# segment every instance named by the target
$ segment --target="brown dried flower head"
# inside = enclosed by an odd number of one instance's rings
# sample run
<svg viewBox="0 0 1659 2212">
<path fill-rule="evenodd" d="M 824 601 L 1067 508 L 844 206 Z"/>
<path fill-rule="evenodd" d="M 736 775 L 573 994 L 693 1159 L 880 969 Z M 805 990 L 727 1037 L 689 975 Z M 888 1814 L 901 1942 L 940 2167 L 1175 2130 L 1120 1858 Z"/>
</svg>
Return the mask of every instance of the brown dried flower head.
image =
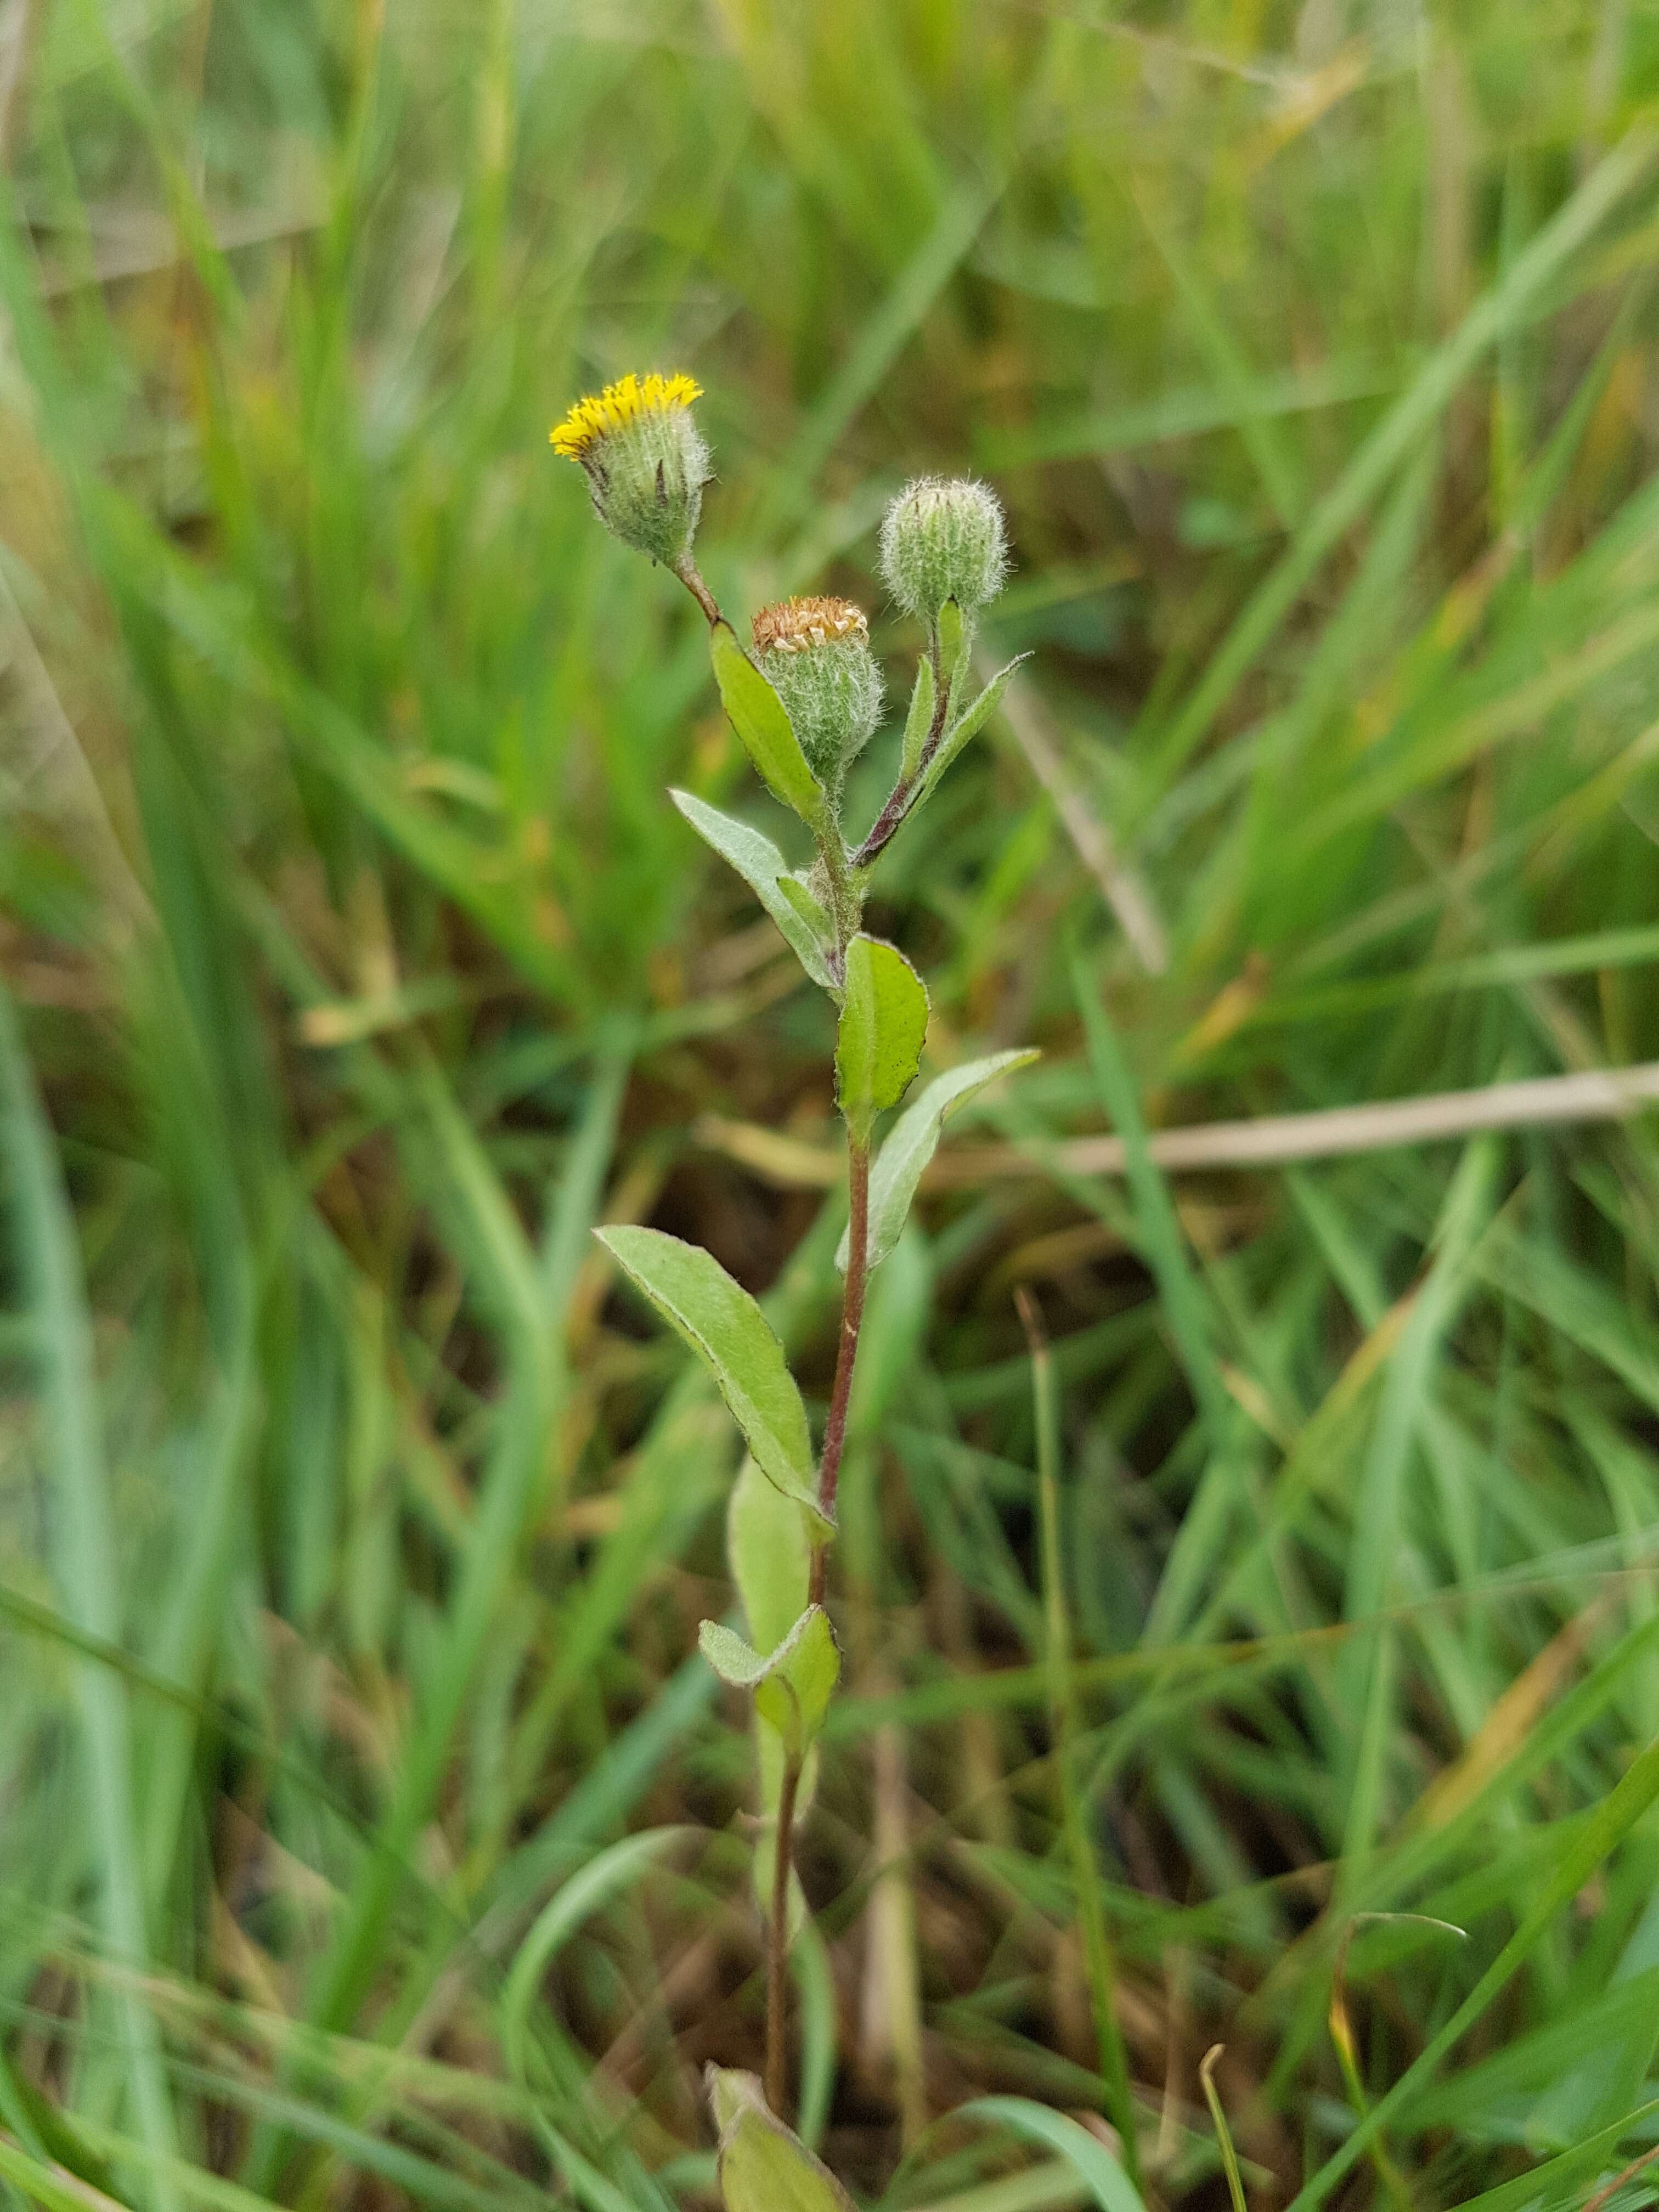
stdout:
<svg viewBox="0 0 1659 2212">
<path fill-rule="evenodd" d="M 879 718 L 883 681 L 869 647 L 867 618 L 856 605 L 837 598 L 815 595 L 795 598 L 763 610 L 753 618 L 754 641 L 760 669 L 777 691 L 812 772 L 829 787 L 838 789 L 844 770 L 868 740 Z"/>
<path fill-rule="evenodd" d="M 753 641 L 757 651 L 797 653 L 834 641 L 852 639 L 867 642 L 868 629 L 866 615 L 854 604 L 836 597 L 813 595 L 793 598 L 759 611 L 753 618 Z"/>
</svg>

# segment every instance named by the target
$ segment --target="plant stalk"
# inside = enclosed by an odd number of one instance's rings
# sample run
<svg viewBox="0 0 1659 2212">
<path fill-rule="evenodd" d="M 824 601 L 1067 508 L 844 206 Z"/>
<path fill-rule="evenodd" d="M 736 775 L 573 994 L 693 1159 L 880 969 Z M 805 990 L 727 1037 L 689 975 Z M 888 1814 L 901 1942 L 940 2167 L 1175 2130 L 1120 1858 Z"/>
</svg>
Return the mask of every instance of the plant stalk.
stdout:
<svg viewBox="0 0 1659 2212">
<path fill-rule="evenodd" d="M 765 2086 L 766 2099 L 775 2115 L 783 2119 L 787 2083 L 786 2022 L 790 1883 L 793 1871 L 793 1826 L 801 1768 L 799 1759 L 788 1758 L 784 1769 L 775 1829 L 771 1908 L 768 1928 L 766 1966 L 767 1990 Z"/>
<path fill-rule="evenodd" d="M 826 1518 L 834 1518 L 840 1464 L 843 1455 L 854 1370 L 863 1316 L 867 1279 L 870 1151 L 868 1139 L 860 1139 L 848 1129 L 849 1246 L 838 1355 L 819 1470 L 818 1504 Z M 827 1577 L 827 1545 L 820 1541 L 814 1548 L 809 1603 L 823 1602 Z"/>
<path fill-rule="evenodd" d="M 833 1517 L 867 1280 L 870 1145 L 848 1129 L 849 1251 L 836 1366 L 819 1473 L 818 1501 L 826 1516 Z M 793 1866 L 793 1831 L 799 1776 L 799 1760 L 786 1765 L 777 1814 L 771 1911 L 768 1932 L 765 2087 L 768 2102 L 781 2118 L 787 2090 L 786 2015 L 789 1886 Z M 819 1540 L 812 1553 L 809 1605 L 823 1603 L 827 1579 L 828 1545 Z"/>
<path fill-rule="evenodd" d="M 674 566 L 674 573 L 696 601 L 712 629 L 722 620 L 721 611 L 705 582 L 689 549 Z"/>
<path fill-rule="evenodd" d="M 833 1518 L 867 1280 L 870 1145 L 848 1128 L 849 1250 L 836 1365 L 819 1470 L 818 1499 L 825 1517 Z M 785 1767 L 775 1828 L 772 1904 L 767 1944 L 766 2097 L 775 2114 L 782 2118 L 787 2089 L 786 2023 L 789 1888 L 793 1868 L 793 1832 L 800 1771 L 799 1760 L 790 1760 Z M 838 951 L 843 955 L 849 931 L 846 913 L 846 865 L 838 832 L 831 831 L 836 844 L 833 860 L 828 839 L 819 841 L 836 890 Z M 813 1545 L 808 1605 L 823 1604 L 827 1580 L 828 1545 L 821 1540 Z"/>
</svg>

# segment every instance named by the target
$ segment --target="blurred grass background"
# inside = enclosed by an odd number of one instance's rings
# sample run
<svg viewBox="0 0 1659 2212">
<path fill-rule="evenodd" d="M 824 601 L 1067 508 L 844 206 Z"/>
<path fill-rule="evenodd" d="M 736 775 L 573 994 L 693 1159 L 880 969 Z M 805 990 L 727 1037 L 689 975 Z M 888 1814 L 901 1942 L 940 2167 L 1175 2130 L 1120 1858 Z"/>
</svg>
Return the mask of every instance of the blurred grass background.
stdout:
<svg viewBox="0 0 1659 2212">
<path fill-rule="evenodd" d="M 1097 2114 L 1103 2094 L 1043 1667 L 1059 1607 L 1076 1656 L 1073 1771 L 1098 1861 L 1152 2200 L 1198 2212 L 1226 2201 L 1196 2069 L 1212 2042 L 1254 2204 L 1573 2206 L 1659 2138 L 1658 1823 L 1659 1165 L 1650 1125 L 1516 1133 L 1273 1171 L 1157 1177 L 1138 1127 L 1412 1095 L 1659 1056 L 1659 11 L 1650 0 L 9 0 L 1 14 L 0 1062 L 7 1225 L 0 1439 L 0 2186 L 60 2212 L 101 2189 L 137 2207 L 695 2205 L 712 2186 L 699 2065 L 757 2063 L 760 1950 L 745 1887 L 746 1739 L 694 1654 L 696 1619 L 727 1607 L 720 1521 L 735 1440 L 715 1401 L 591 1255 L 594 1219 L 645 1218 L 708 1243 L 769 1305 L 821 1398 L 836 1327 L 827 1027 L 779 939 L 666 805 L 667 781 L 765 813 L 714 699 L 696 611 L 601 533 L 545 431 L 574 393 L 633 367 L 693 369 L 717 460 L 700 554 L 729 608 L 824 585 L 866 601 L 881 504 L 917 468 L 981 469 L 1007 500 L 1019 566 L 988 643 L 1035 653 L 1004 716 L 880 868 L 872 915 L 929 974 L 935 1062 L 1030 1038 L 1047 1057 L 984 1107 L 969 1141 L 1001 1171 L 940 1183 L 876 1286 L 837 1554 L 848 1684 L 800 1863 L 821 1925 L 799 1960 L 804 2126 L 862 2197 L 995 2212 L 1085 2201 L 1079 2172 L 986 2123 L 930 2125 L 984 2091 Z M 1059 1584 L 1043 1578 L 1031 1374 L 1012 1298 L 1038 1300 L 1060 1389 Z M 1114 1126 L 1132 1137 L 1129 1183 L 1019 1168 L 1018 1146 Z"/>
</svg>

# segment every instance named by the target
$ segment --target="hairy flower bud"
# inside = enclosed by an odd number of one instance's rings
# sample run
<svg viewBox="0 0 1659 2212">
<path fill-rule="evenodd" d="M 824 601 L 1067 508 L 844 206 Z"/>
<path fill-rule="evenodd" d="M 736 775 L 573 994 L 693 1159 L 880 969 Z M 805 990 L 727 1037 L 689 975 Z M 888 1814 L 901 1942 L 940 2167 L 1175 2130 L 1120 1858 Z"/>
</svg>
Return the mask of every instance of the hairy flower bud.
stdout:
<svg viewBox="0 0 1659 2212">
<path fill-rule="evenodd" d="M 840 599 L 814 596 L 791 599 L 761 611 L 754 618 L 753 636 L 761 669 L 781 697 L 808 763 L 821 781 L 832 787 L 870 738 L 880 717 L 883 681 L 869 647 L 866 617 L 856 605 Z"/>
<path fill-rule="evenodd" d="M 702 390 L 690 375 L 653 374 L 641 379 L 631 374 L 595 396 L 580 399 L 550 434 L 555 452 L 578 462 L 586 473 L 595 512 L 608 528 L 626 544 L 672 568 L 688 554 L 699 520 L 702 487 L 709 474 L 709 452 L 689 410 Z"/>
<path fill-rule="evenodd" d="M 999 499 L 988 487 L 974 480 L 923 477 L 913 481 L 891 503 L 884 520 L 880 538 L 880 568 L 896 605 L 932 626 L 946 601 L 952 600 L 969 617 L 1000 592 L 1007 568 L 1005 516 Z"/>
</svg>

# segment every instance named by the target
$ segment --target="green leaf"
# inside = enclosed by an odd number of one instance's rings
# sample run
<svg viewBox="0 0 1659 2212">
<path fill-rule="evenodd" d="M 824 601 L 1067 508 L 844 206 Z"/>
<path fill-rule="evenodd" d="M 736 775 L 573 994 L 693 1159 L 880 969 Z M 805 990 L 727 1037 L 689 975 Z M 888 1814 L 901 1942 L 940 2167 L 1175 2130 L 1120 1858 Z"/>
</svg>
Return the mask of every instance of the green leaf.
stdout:
<svg viewBox="0 0 1659 2212">
<path fill-rule="evenodd" d="M 817 1526 L 826 1531 L 832 1526 L 818 1510 L 806 1416 L 799 1390 L 787 1366 L 781 1346 L 755 1300 L 704 1250 L 653 1229 L 619 1224 L 594 1231 L 631 1279 L 708 1364 L 762 1472 L 783 1492 L 810 1511 Z"/>
<path fill-rule="evenodd" d="M 935 700 L 934 674 L 931 657 L 925 653 L 919 662 L 904 732 L 902 754 L 901 776 L 903 781 L 912 780 L 919 770 L 923 746 L 931 727 Z"/>
<path fill-rule="evenodd" d="M 963 1104 L 1000 1075 L 1031 1063 L 1042 1056 L 1036 1048 L 1008 1050 L 967 1063 L 933 1080 L 895 1125 L 878 1152 L 871 1176 L 868 1222 L 868 1266 L 872 1270 L 890 1254 L 899 1237 L 921 1176 L 937 1148 L 946 1120 Z M 849 1235 L 844 1231 L 836 1258 L 838 1269 L 845 1273 L 849 1252 Z"/>
<path fill-rule="evenodd" d="M 709 2066 L 706 2074 L 710 2104 L 719 2134 L 718 2170 L 726 2212 L 854 2212 L 853 2200 L 830 2172 L 767 2106 L 758 2076 Z"/>
<path fill-rule="evenodd" d="M 970 628 L 957 601 L 947 600 L 941 608 L 939 619 L 940 666 L 945 685 L 949 715 L 953 720 L 967 678 L 972 640 Z"/>
<path fill-rule="evenodd" d="M 704 1620 L 699 1630 L 700 1648 L 710 1666 L 728 1685 L 753 1691 L 757 1712 L 778 1731 L 791 1758 L 799 1760 L 810 1747 L 819 1730 L 839 1676 L 840 1654 L 827 1613 L 821 1606 L 811 1606 L 796 1620 L 777 1648 L 763 1656 L 733 1631 L 720 1623 Z"/>
<path fill-rule="evenodd" d="M 850 1129 L 860 1143 L 867 1140 L 875 1114 L 896 1103 L 917 1072 L 927 1025 L 928 1000 L 919 975 L 895 946 L 860 933 L 848 943 L 836 1054 L 837 1097 Z"/>
<path fill-rule="evenodd" d="M 833 981 L 826 955 L 833 939 L 833 927 L 823 908 L 788 872 L 783 854 L 763 833 L 681 790 L 671 789 L 669 795 L 678 811 L 710 847 L 734 869 L 752 889 L 796 955 L 810 978 L 822 988 L 830 988 Z"/>
<path fill-rule="evenodd" d="M 831 916 L 811 889 L 806 871 L 796 871 L 780 878 L 778 888 L 781 896 L 812 933 L 816 941 L 827 952 L 834 943 L 834 926 Z"/>
<path fill-rule="evenodd" d="M 731 1492 L 726 1516 L 726 1544 L 728 1565 L 743 1607 L 750 1636 L 759 1648 L 769 1650 L 780 1643 L 807 1604 L 811 1568 L 810 1526 L 800 1507 L 774 1487 L 750 1458 L 746 1458 Z"/>
<path fill-rule="evenodd" d="M 725 708 L 755 768 L 775 795 L 811 826 L 818 826 L 824 820 L 824 795 L 805 758 L 780 697 L 743 649 L 728 623 L 715 623 L 710 632 L 711 662 Z"/>
<path fill-rule="evenodd" d="M 912 811 L 925 803 L 955 759 L 990 717 L 1016 670 L 1030 654 L 1021 654 L 998 672 L 973 702 L 952 724 L 928 765 L 912 805 Z"/>
</svg>

